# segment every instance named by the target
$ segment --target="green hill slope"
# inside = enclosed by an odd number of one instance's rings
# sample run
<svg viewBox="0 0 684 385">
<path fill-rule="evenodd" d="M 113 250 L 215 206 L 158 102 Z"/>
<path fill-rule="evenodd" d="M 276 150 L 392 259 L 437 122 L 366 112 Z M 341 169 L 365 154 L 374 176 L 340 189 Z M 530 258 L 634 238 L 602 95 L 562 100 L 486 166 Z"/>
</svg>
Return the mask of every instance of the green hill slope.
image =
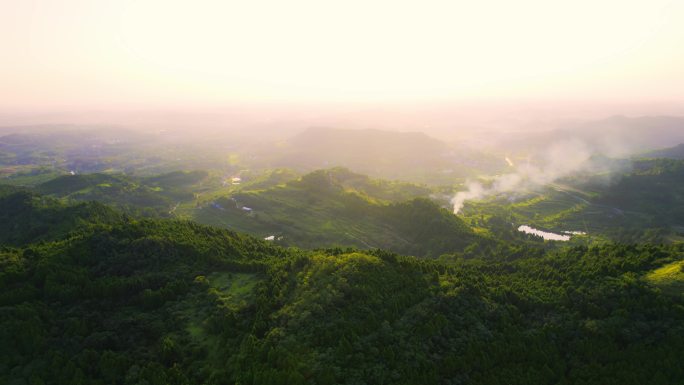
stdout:
<svg viewBox="0 0 684 385">
<path fill-rule="evenodd" d="M 379 181 L 341 169 L 320 170 L 286 184 L 263 190 L 241 192 L 213 201 L 194 211 L 193 216 L 198 222 L 225 227 L 265 237 L 272 236 L 281 244 L 310 248 L 336 246 L 352 246 L 364 248 L 382 248 L 402 253 L 433 257 L 445 253 L 460 251 L 472 243 L 485 240 L 478 236 L 459 219 L 429 200 L 422 198 L 431 193 L 429 189 L 410 184 Z"/>
<path fill-rule="evenodd" d="M 681 143 L 673 147 L 670 147 L 658 150 L 651 151 L 640 155 L 643 157 L 650 158 L 661 158 L 680 159 L 684 159 L 684 143 Z"/>
<path fill-rule="evenodd" d="M 105 174 L 99 173 L 89 174 L 63 175 L 36 186 L 35 190 L 39 193 L 75 201 L 96 201 L 112 205 L 131 213 L 148 216 L 167 216 L 174 206 L 180 202 L 193 202 L 195 192 L 200 189 L 199 184 L 209 177 L 205 171 L 197 171 L 187 172 L 179 171 L 146 178 L 134 177 L 121 174 Z"/>
<path fill-rule="evenodd" d="M 678 384 L 684 375 L 679 354 L 684 347 L 684 296 L 665 292 L 651 282 L 651 272 L 682 261 L 683 247 L 625 246 L 576 247 L 539 256 L 533 253 L 510 262 L 506 248 L 491 254 L 487 262 L 476 260 L 452 264 L 401 256 L 382 251 L 324 250 L 313 252 L 279 248 L 268 242 L 228 231 L 181 221 L 116 219 L 104 226 L 96 220 L 84 225 L 84 231 L 49 241 L 18 246 L 0 245 L 0 382 L 4 384 L 289 384 L 456 384 Z M 22 229 L 22 223 L 43 209 L 34 205 L 12 221 Z M 67 227 L 69 218 L 55 226 Z"/>
<path fill-rule="evenodd" d="M 308 129 L 276 145 L 265 148 L 252 159 L 248 161 L 254 167 L 266 168 L 277 167 L 286 167 L 306 172 L 323 168 L 344 167 L 375 177 L 433 184 L 448 184 L 467 176 L 501 171 L 506 168 L 504 160 L 465 146 L 451 145 L 420 132 L 402 132 L 373 129 L 345 129 L 320 127 Z"/>
<path fill-rule="evenodd" d="M 38 241 L 48 241 L 57 239 L 75 231 L 93 224 L 103 225 L 113 223 L 121 219 L 121 215 L 107 206 L 100 203 L 91 202 L 74 205 L 67 205 L 55 199 L 37 195 L 33 193 L 17 189 L 3 188 L 0 192 L 0 244 L 21 245 Z"/>
<path fill-rule="evenodd" d="M 481 217 L 495 216 L 501 218 L 513 228 L 523 224 L 554 232 L 569 231 L 587 232 L 590 237 L 625 242 L 647 241 L 656 242 L 682 242 L 684 233 L 684 160 L 650 159 L 633 162 L 632 169 L 628 172 L 579 178 L 567 178 L 554 184 L 521 194 L 512 202 L 505 195 L 480 202 L 468 202 L 464 214 L 469 222 L 479 221 Z M 502 232 L 496 232 L 500 237 Z"/>
</svg>

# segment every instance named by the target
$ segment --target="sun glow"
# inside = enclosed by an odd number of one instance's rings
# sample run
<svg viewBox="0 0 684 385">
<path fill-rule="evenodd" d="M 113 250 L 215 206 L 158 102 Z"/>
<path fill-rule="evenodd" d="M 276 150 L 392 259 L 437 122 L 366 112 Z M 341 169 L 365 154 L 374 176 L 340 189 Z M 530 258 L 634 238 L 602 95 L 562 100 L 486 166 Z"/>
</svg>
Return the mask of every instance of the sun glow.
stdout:
<svg viewBox="0 0 684 385">
<path fill-rule="evenodd" d="M 683 36 L 682 5 L 665 1 L 450 1 L 314 1 L 310 0 L 278 1 L 178 1 L 144 0 L 115 2 L 75 0 L 39 1 L 10 3 L 0 19 L 9 54 L 0 75 L 6 89 L 0 100 L 4 104 L 75 102 L 117 103 L 127 101 L 146 103 L 153 101 L 203 103 L 258 100 L 347 101 L 384 100 L 443 100 L 455 98 L 582 97 L 643 97 L 678 98 L 684 85 L 679 69 L 684 63 L 684 52 L 678 46 Z"/>
</svg>

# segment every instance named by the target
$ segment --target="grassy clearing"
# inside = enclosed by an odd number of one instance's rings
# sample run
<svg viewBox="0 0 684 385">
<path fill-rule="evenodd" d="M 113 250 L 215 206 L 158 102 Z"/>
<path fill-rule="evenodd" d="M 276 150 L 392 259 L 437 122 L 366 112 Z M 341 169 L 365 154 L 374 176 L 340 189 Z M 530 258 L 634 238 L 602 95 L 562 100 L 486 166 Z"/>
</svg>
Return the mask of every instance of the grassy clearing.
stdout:
<svg viewBox="0 0 684 385">
<path fill-rule="evenodd" d="M 239 306 L 243 301 L 248 302 L 253 293 L 253 289 L 260 279 L 256 274 L 245 273 L 215 272 L 208 276 L 207 279 L 211 288 L 216 290 L 219 294 L 219 298 L 225 303 L 235 306 Z"/>
<path fill-rule="evenodd" d="M 170 310 L 177 320 L 185 325 L 185 341 L 192 349 L 203 352 L 210 367 L 219 368 L 224 364 L 224 358 L 220 354 L 220 341 L 210 330 L 211 316 L 217 312 L 239 312 L 241 308 L 250 303 L 253 299 L 254 286 L 263 279 L 256 274 L 227 272 L 215 272 L 205 277 L 209 288 L 205 287 L 206 292 L 191 294 L 182 301 L 177 302 Z M 219 302 L 215 302 L 210 298 L 218 298 Z M 220 309 L 214 308 L 218 305 Z"/>
<path fill-rule="evenodd" d="M 665 265 L 646 274 L 645 279 L 652 284 L 660 287 L 664 290 L 671 293 L 676 294 L 682 293 L 684 290 L 684 260 Z"/>
</svg>

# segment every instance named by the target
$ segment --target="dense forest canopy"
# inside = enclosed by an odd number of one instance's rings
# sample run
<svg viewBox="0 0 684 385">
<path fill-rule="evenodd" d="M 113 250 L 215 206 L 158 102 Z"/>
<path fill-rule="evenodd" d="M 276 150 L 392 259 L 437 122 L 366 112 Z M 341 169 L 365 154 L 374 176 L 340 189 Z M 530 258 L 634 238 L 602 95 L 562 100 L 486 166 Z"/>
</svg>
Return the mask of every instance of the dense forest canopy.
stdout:
<svg viewBox="0 0 684 385">
<path fill-rule="evenodd" d="M 439 172 L 423 179 L 413 177 L 436 165 L 417 163 L 405 179 L 378 178 L 399 170 L 391 168 L 411 143 L 437 156 L 430 160 L 456 165 L 467 157 L 482 167 L 501 170 L 485 156 L 452 153 L 453 149 L 422 135 L 397 136 L 372 130 L 368 147 L 387 140 L 387 168 L 370 176 L 342 166 L 308 170 L 353 135 L 343 130 L 323 147 L 309 149 L 309 165 L 273 169 L 272 164 L 287 165 L 294 141 L 313 140 L 324 129 L 304 132 L 273 158 L 217 160 L 218 147 L 195 156 L 186 148 L 187 167 L 175 168 L 173 141 L 161 147 L 118 141 L 107 130 L 96 136 L 9 135 L 0 139 L 3 167 L 0 194 L 0 383 L 15 384 L 501 384 L 677 384 L 684 376 L 680 353 L 684 348 L 683 160 L 639 157 L 629 159 L 589 158 L 598 168 L 561 174 L 546 184 L 521 183 L 515 191 L 495 190 L 504 177 L 524 176 L 512 158 L 501 174 L 475 180 L 489 193 L 463 201 L 463 209 L 454 215 L 453 197 L 474 188 L 457 173 Z M 543 232 L 564 234 L 566 241 L 544 240 Z M 520 232 L 522 225 L 539 229 L 537 235 Z M 80 141 L 90 145 L 82 152 L 71 144 Z"/>
<path fill-rule="evenodd" d="M 681 292 L 684 251 L 681 245 L 629 245 L 611 244 L 551 249 L 523 240 L 476 246 L 487 248 L 483 254 L 443 254 L 438 260 L 406 257 L 380 250 L 324 249 L 313 251 L 283 247 L 245 235 L 173 219 L 137 219 L 97 203 L 67 203 L 18 188 L 5 187 L 0 200 L 3 229 L 0 284 L 1 378 L 3 383 L 173 384 L 419 383 L 472 384 L 519 383 L 650 384 L 677 383 L 684 375 L 678 353 L 684 348 L 684 304 Z M 411 204 L 429 205 L 419 200 Z"/>
</svg>

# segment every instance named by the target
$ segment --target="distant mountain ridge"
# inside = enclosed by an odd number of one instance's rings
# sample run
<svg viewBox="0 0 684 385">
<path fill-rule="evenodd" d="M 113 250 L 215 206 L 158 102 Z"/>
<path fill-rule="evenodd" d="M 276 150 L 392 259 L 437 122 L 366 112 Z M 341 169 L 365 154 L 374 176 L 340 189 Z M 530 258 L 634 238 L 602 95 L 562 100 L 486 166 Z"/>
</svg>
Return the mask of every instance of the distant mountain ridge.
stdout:
<svg viewBox="0 0 684 385">
<path fill-rule="evenodd" d="M 323 168 L 343 167 L 376 177 L 424 182 L 454 179 L 483 172 L 487 173 L 499 171 L 505 166 L 504 160 L 469 148 L 453 146 L 420 132 L 402 132 L 373 129 L 309 128 L 272 148 L 260 157 L 262 164 L 271 167 L 287 167 L 297 169 L 305 172 Z"/>
<path fill-rule="evenodd" d="M 662 149 L 648 152 L 640 155 L 640 156 L 648 158 L 661 158 L 680 159 L 684 159 L 684 143 L 681 143 L 676 146 Z"/>
<path fill-rule="evenodd" d="M 574 140 L 583 142 L 589 149 L 611 157 L 622 157 L 657 149 L 674 146 L 674 144 L 684 142 L 684 117 L 668 116 L 651 116 L 635 117 L 616 116 L 605 119 L 581 122 L 565 123 L 555 128 L 544 131 L 524 132 L 501 135 L 496 139 L 495 147 L 506 151 L 528 153 L 546 147 L 555 143 Z"/>
</svg>

